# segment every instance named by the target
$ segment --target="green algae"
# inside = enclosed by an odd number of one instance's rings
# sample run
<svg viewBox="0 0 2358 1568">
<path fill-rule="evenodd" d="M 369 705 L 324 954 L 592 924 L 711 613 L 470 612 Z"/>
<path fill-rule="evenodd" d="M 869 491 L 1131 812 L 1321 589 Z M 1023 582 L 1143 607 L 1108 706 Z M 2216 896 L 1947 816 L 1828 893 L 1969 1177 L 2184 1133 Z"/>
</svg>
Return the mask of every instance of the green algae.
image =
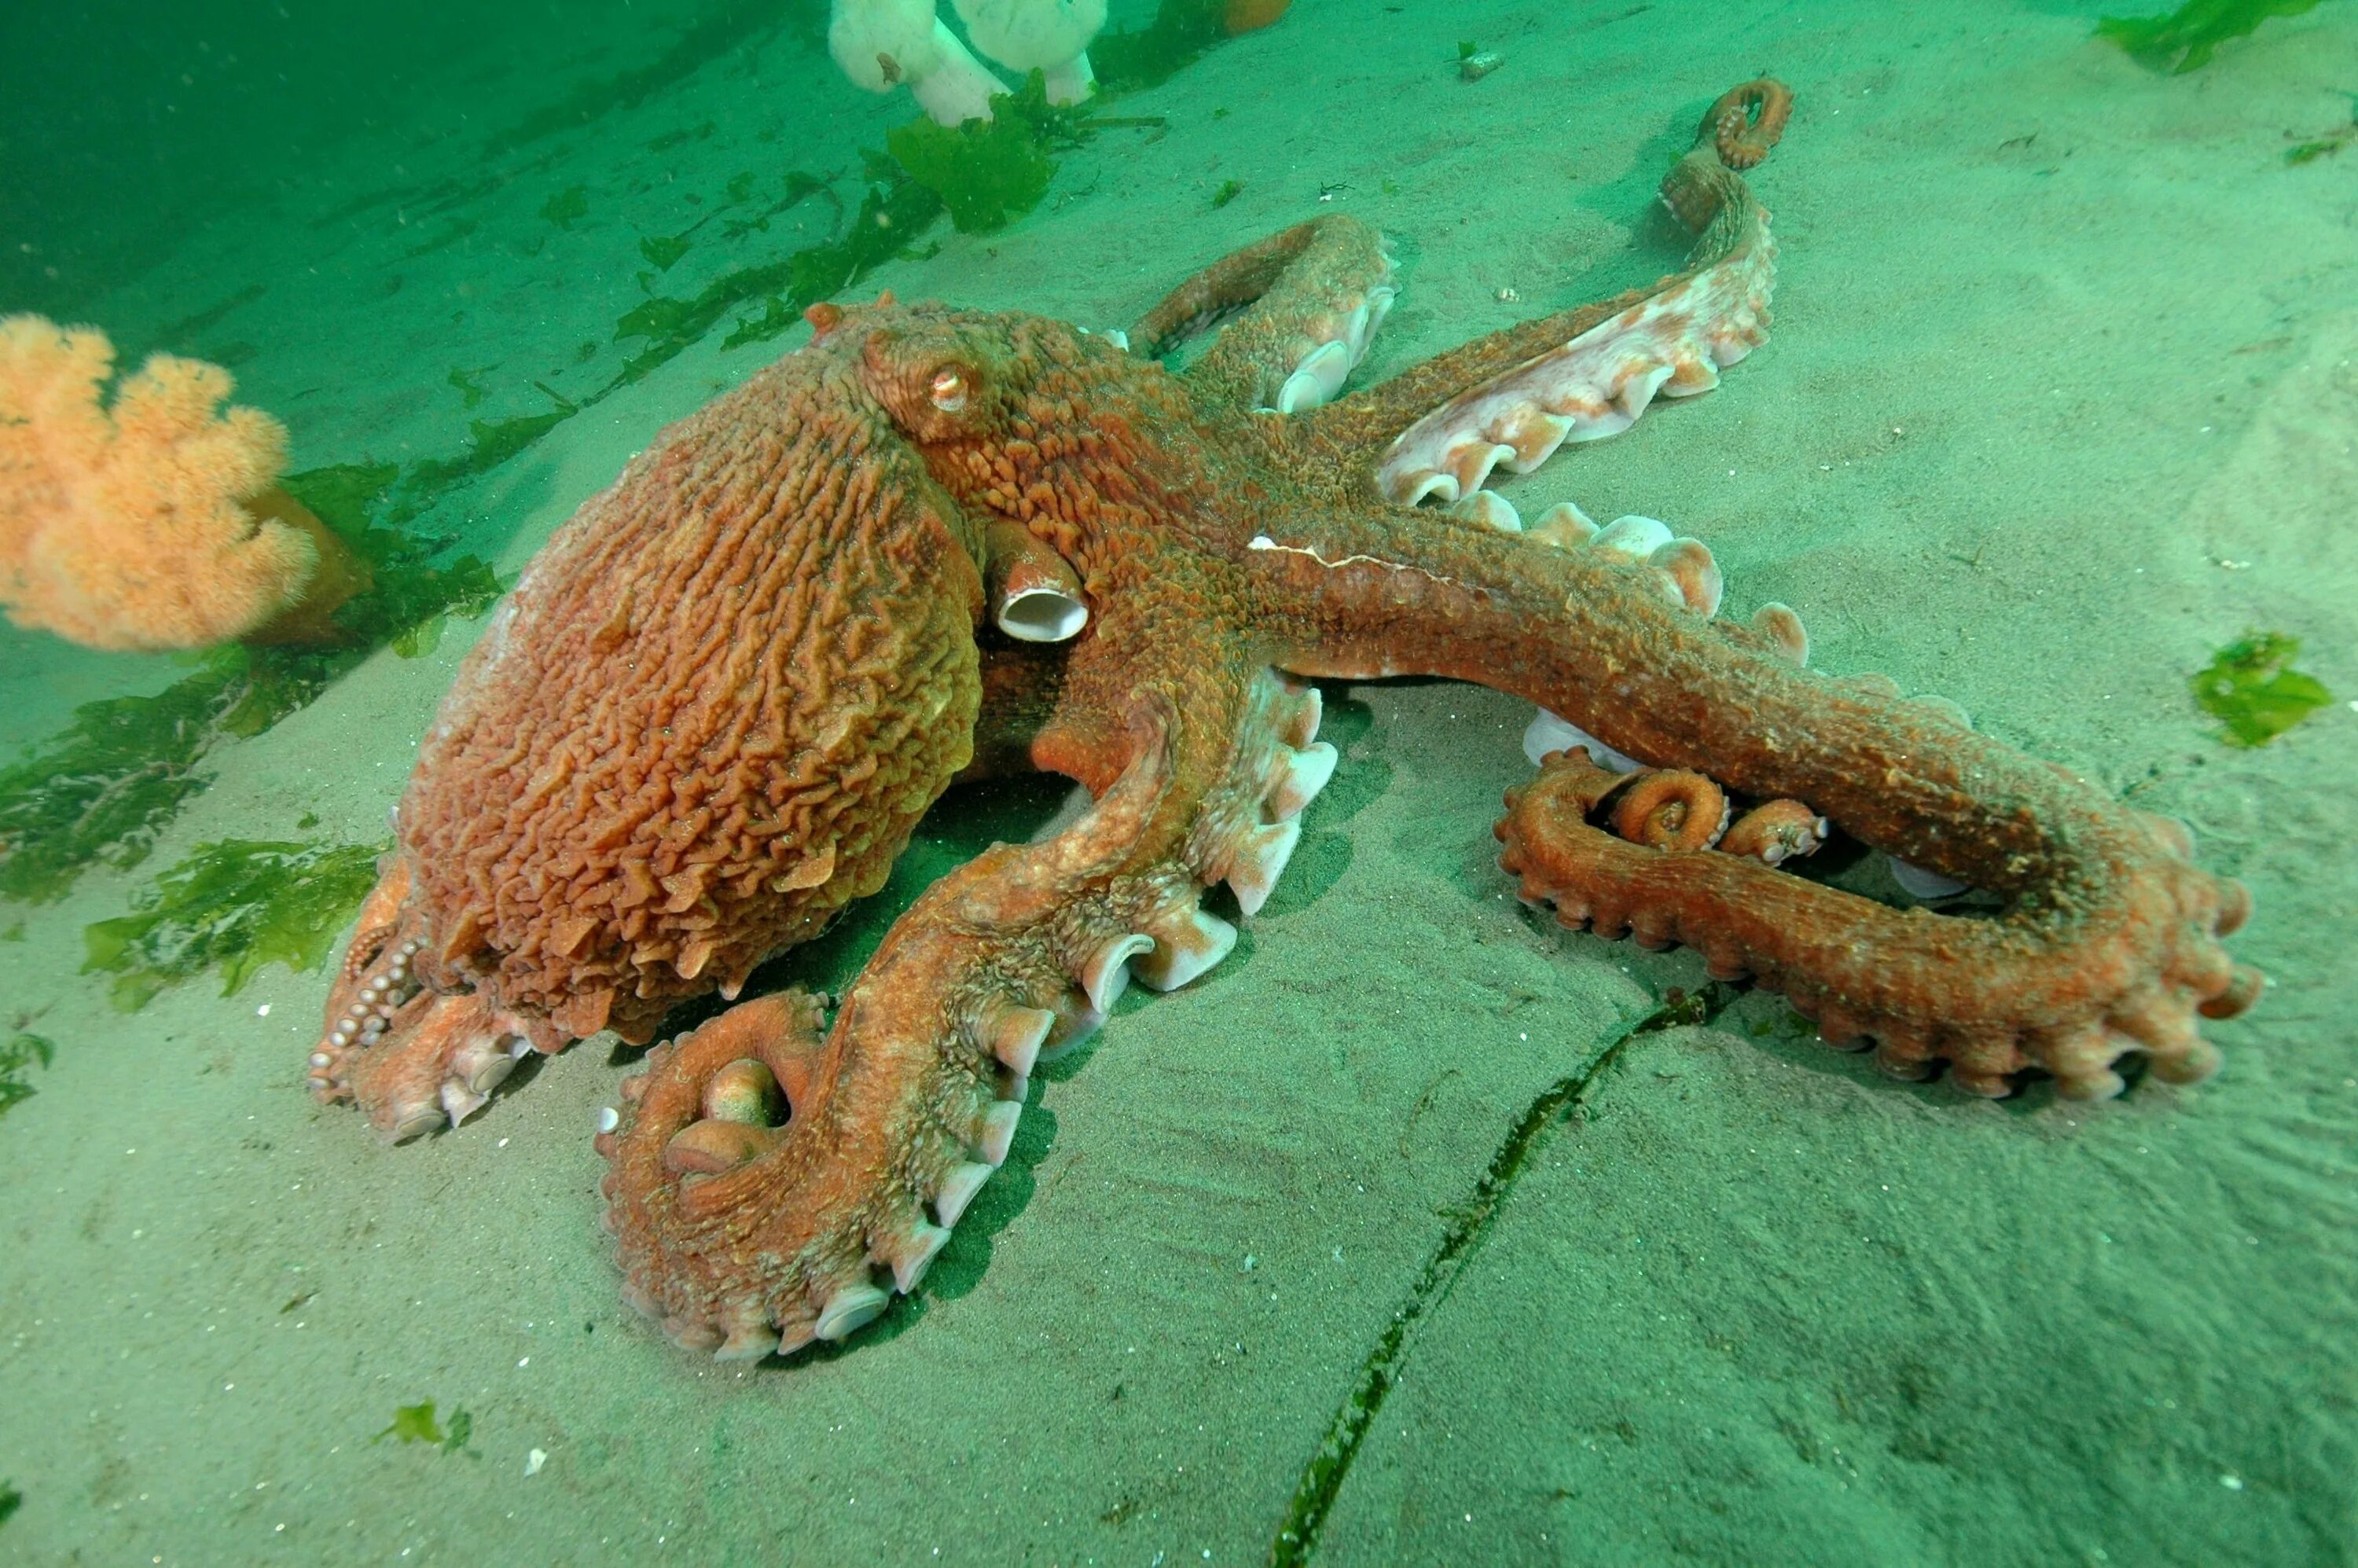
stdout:
<svg viewBox="0 0 2358 1568">
<path fill-rule="evenodd" d="M 1119 92 L 1136 91 L 1159 85 L 1227 38 L 1224 0 L 1162 0 L 1152 21 L 1143 27 L 1101 33 L 1088 49 L 1092 68 L 1102 90 Z"/>
<path fill-rule="evenodd" d="M 856 220 L 849 235 L 795 252 L 777 261 L 735 269 L 713 280 L 692 298 L 655 296 L 639 303 L 617 320 L 612 336 L 617 343 L 634 338 L 645 341 L 598 397 L 637 381 L 698 341 L 733 309 L 753 301 L 777 298 L 782 293 L 797 297 L 778 332 L 792 323 L 802 308 L 849 282 L 862 267 L 835 264 L 864 225 Z M 800 170 L 787 175 L 784 196 L 752 222 L 759 224 L 815 194 L 833 199 L 825 181 Z M 872 187 L 860 214 L 872 228 L 879 199 Z M 867 265 L 895 254 L 903 247 L 896 230 L 891 245 Z M 734 332 L 723 342 L 726 348 L 757 338 Z M 912 217 L 918 228 L 931 219 Z M 816 283 L 826 286 L 810 293 Z"/>
<path fill-rule="evenodd" d="M 908 248 L 943 211 L 939 200 L 882 157 L 872 157 L 860 205 L 837 238 L 795 252 L 778 262 L 741 269 L 713 282 L 694 301 L 664 301 L 659 310 L 634 309 L 617 329 L 617 338 L 636 334 L 650 341 L 625 364 L 622 378 L 634 380 L 697 341 L 724 316 L 744 305 L 760 302 L 762 313 L 739 318 L 722 342 L 723 349 L 773 339 L 798 324 L 806 308 L 844 289 L 889 259 L 914 256 Z"/>
<path fill-rule="evenodd" d="M 670 236 L 643 236 L 638 247 L 643 257 L 659 271 L 667 271 L 687 254 L 692 244 L 687 233 Z"/>
<path fill-rule="evenodd" d="M 417 1404 L 396 1407 L 392 1422 L 371 1440 L 380 1444 L 389 1436 L 403 1444 L 424 1443 L 439 1448 L 445 1454 L 463 1452 L 478 1459 L 481 1455 L 468 1446 L 472 1428 L 472 1416 L 462 1408 L 452 1411 L 447 1430 L 436 1416 L 436 1401 L 429 1400 Z"/>
<path fill-rule="evenodd" d="M 546 413 L 491 421 L 471 420 L 468 447 L 453 458 L 421 460 L 412 464 L 402 477 L 403 498 L 395 514 L 405 519 L 423 512 L 444 492 L 481 476 L 506 462 L 579 411 L 581 406 L 537 383 L 534 384 L 557 405 Z"/>
<path fill-rule="evenodd" d="M 454 541 L 378 524 L 378 512 L 406 520 L 440 499 L 433 487 L 443 481 L 442 466 L 427 460 L 404 470 L 395 464 L 336 464 L 287 476 L 280 483 L 369 563 L 374 579 L 371 589 L 339 610 L 335 618 L 358 651 L 390 643 L 406 656 L 416 656 L 402 640 L 431 620 L 450 615 L 474 616 L 487 610 L 503 589 L 489 564 L 470 553 L 438 561 Z M 306 655 L 298 652 L 286 654 L 283 663 L 297 665 Z M 330 659 L 347 663 L 357 655 L 352 648 Z M 478 420 L 479 445 L 491 427 Z M 513 436 L 492 434 L 493 443 L 511 442 Z"/>
<path fill-rule="evenodd" d="M 459 390 L 461 395 L 463 408 L 471 410 L 483 402 L 488 394 L 477 378 L 487 372 L 454 368 L 448 373 L 447 383 Z"/>
<path fill-rule="evenodd" d="M 2155 17 L 2101 18 L 2094 35 L 2115 42 L 2143 65 L 2178 74 L 2192 71 L 2208 63 L 2219 44 L 2252 34 L 2266 18 L 2301 15 L 2314 8 L 2320 0 L 2189 0 L 2173 11 Z"/>
<path fill-rule="evenodd" d="M 576 184 L 550 197 L 538 215 L 562 231 L 569 231 L 574 222 L 586 216 L 590 211 L 586 187 Z"/>
<path fill-rule="evenodd" d="M 27 1079 L 27 1072 L 36 1066 L 46 1069 L 54 1062 L 55 1045 L 46 1038 L 19 1029 L 4 1044 L 0 1044 L 0 1116 L 38 1092 Z"/>
<path fill-rule="evenodd" d="M 2222 739 L 2233 745 L 2252 748 L 2265 745 L 2333 699 L 2320 681 L 2289 667 L 2300 646 L 2299 639 L 2279 633 L 2254 631 L 2217 652 L 2212 662 L 2190 678 L 2190 687 L 2200 707 L 2223 724 Z"/>
<path fill-rule="evenodd" d="M 225 738 L 257 732 L 290 707 L 286 683 L 256 676 L 265 656 L 241 646 L 200 655 L 197 671 L 153 697 L 125 697 L 81 705 L 66 730 L 34 747 L 24 759 L 0 772 L 0 898 L 38 904 L 60 899 L 82 872 L 95 863 L 126 871 L 146 859 L 161 829 L 208 782 L 195 771 L 204 755 Z"/>
<path fill-rule="evenodd" d="M 226 840 L 201 845 L 134 896 L 132 914 L 86 926 L 83 973 L 112 973 L 111 999 L 121 1011 L 135 1011 L 163 989 L 211 969 L 222 972 L 223 996 L 234 995 L 268 963 L 278 962 L 297 972 L 319 968 L 341 927 L 374 883 L 381 847 L 308 845 L 296 842 Z"/>
<path fill-rule="evenodd" d="M 991 97 L 991 117 L 946 127 L 922 117 L 887 133 L 887 150 L 912 179 L 939 198 L 959 232 L 993 232 L 1033 210 L 1044 195 L 1055 169 L 1051 146 L 1077 141 L 1083 109 L 1061 109 L 1047 103 L 1044 75 L 1035 69 L 1014 92 Z"/>
<path fill-rule="evenodd" d="M 2337 153 L 2344 146 L 2358 141 L 2358 93 L 2344 93 L 2353 102 L 2349 119 L 2316 137 L 2306 139 L 2287 149 L 2283 157 L 2287 164 L 2296 166 L 2306 164 L 2322 157 Z"/>
</svg>

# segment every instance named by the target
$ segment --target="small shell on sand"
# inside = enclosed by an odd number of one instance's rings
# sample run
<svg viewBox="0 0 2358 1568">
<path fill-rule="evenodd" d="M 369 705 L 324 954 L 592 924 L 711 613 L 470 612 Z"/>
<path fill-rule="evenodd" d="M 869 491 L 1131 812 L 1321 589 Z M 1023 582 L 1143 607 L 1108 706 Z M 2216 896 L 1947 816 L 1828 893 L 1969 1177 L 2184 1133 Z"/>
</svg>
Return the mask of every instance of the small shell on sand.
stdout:
<svg viewBox="0 0 2358 1568">
<path fill-rule="evenodd" d="M 1468 82 L 1478 81 L 1505 63 L 1503 55 L 1496 51 L 1481 51 L 1461 58 L 1458 63 L 1461 80 Z"/>
</svg>

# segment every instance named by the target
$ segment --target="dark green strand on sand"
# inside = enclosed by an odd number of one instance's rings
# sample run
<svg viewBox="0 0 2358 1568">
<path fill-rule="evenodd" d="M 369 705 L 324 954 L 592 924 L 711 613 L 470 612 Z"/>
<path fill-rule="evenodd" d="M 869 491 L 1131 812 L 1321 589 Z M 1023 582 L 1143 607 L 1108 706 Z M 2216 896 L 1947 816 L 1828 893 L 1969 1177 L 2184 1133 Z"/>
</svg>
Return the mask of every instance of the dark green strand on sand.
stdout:
<svg viewBox="0 0 2358 1568">
<path fill-rule="evenodd" d="M 229 840 L 201 845 L 135 896 L 133 913 L 85 927 L 87 957 L 81 972 L 113 974 L 111 999 L 124 1011 L 136 1011 L 167 987 L 217 968 L 223 978 L 222 996 L 235 995 L 266 963 L 280 962 L 298 972 L 319 968 L 346 922 L 374 883 L 381 846 L 311 846 L 294 842 Z"/>
<path fill-rule="evenodd" d="M 2288 165 L 2299 166 L 2339 152 L 2344 147 L 2358 141 L 2358 92 L 2343 93 L 2350 101 L 2350 113 L 2347 119 L 2319 135 L 2302 140 L 2285 151 L 2284 157 Z"/>
<path fill-rule="evenodd" d="M 1633 1038 L 1667 1029 L 1707 1024 L 1738 994 L 1732 986 L 1712 981 L 1694 994 L 1673 989 L 1658 1008 L 1612 1039 L 1580 1070 L 1556 1081 L 1530 1102 L 1498 1148 L 1469 1195 L 1450 1210 L 1442 1238 L 1360 1366 L 1359 1375 L 1333 1417 L 1319 1448 L 1303 1467 L 1268 1558 L 1273 1568 L 1297 1568 L 1314 1556 L 1317 1540 L 1368 1431 L 1397 1384 L 1418 1324 L 1443 1303 L 1491 1228 L 1495 1217 L 1549 1131 L 1571 1120 L 1592 1086 L 1617 1059 Z"/>
</svg>

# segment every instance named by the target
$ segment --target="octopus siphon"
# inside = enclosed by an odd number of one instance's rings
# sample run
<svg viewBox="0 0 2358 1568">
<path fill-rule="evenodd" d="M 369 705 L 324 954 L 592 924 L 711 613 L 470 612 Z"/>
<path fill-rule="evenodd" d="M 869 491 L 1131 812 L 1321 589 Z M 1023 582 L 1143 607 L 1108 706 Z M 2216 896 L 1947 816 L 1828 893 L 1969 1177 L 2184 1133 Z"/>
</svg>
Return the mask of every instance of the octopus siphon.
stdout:
<svg viewBox="0 0 2358 1568">
<path fill-rule="evenodd" d="M 1347 215 L 1321 216 L 1228 256 L 1186 282 L 1125 335 L 931 304 L 812 307 L 809 342 L 668 430 L 551 538 L 485 630 L 422 741 L 380 883 L 360 914 L 308 1071 L 322 1099 L 354 1102 L 389 1142 L 465 1120 L 522 1058 L 607 1030 L 645 1045 L 676 1003 L 714 990 L 735 1004 L 647 1054 L 596 1134 L 626 1298 L 682 1346 L 746 1360 L 848 1337 L 919 1281 L 1010 1146 L 1036 1062 L 1089 1034 L 1130 981 L 1175 989 L 1219 964 L 1270 892 L 1336 762 L 1311 679 L 1447 676 L 1513 692 L 1560 716 L 1563 738 L 1498 825 L 1506 871 L 1566 925 L 1698 949 L 1713 975 L 1781 990 L 1831 1045 L 1871 1045 L 1886 1070 L 1996 1097 L 2037 1071 L 2071 1097 L 2115 1095 L 2131 1054 L 2164 1081 L 2198 1081 L 2218 1064 L 2197 1022 L 2240 1012 L 2263 983 L 2220 945 L 2248 914 L 2243 888 L 2196 869 L 2184 829 L 1974 731 L 1952 704 L 1808 668 L 1801 622 L 1773 603 L 1740 624 L 1717 619 L 1722 579 L 1706 547 L 1642 516 L 1599 527 L 1567 503 L 1526 521 L 1485 482 L 1629 427 L 1656 398 L 1698 395 L 1765 340 L 1776 246 L 1746 178 L 1788 124 L 1790 93 L 1763 80 L 1725 94 L 1660 189 L 1695 243 L 1684 268 L 1644 289 L 1497 330 L 1357 391 L 1346 386 L 1396 292 L 1380 238 Z M 1087 809 L 1038 842 L 994 846 L 918 896 L 845 994 L 738 997 L 751 971 L 880 887 L 923 814 L 960 777 L 1022 768 L 1085 785 Z M 1993 901 L 1978 914 L 1890 905 L 1795 872 L 1835 830 Z"/>
</svg>

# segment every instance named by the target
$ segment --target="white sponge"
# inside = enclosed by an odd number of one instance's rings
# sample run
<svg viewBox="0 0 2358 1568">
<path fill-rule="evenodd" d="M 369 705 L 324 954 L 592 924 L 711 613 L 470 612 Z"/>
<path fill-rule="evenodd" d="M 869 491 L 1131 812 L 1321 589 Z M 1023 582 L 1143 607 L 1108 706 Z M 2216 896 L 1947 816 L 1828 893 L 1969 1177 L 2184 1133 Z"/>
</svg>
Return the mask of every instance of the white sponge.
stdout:
<svg viewBox="0 0 2358 1568">
<path fill-rule="evenodd" d="M 936 122 L 951 126 L 969 119 L 990 119 L 990 98 L 1009 90 L 936 18 L 932 0 L 835 0 L 829 30 L 830 51 L 848 77 L 867 91 L 885 92 L 903 83 Z"/>
<path fill-rule="evenodd" d="M 1106 22 L 1106 0 L 953 0 L 977 49 L 1016 71 L 1044 70 L 1050 101 L 1067 104 L 1087 96 L 1095 81 L 1086 59 L 1086 49 Z"/>
</svg>

